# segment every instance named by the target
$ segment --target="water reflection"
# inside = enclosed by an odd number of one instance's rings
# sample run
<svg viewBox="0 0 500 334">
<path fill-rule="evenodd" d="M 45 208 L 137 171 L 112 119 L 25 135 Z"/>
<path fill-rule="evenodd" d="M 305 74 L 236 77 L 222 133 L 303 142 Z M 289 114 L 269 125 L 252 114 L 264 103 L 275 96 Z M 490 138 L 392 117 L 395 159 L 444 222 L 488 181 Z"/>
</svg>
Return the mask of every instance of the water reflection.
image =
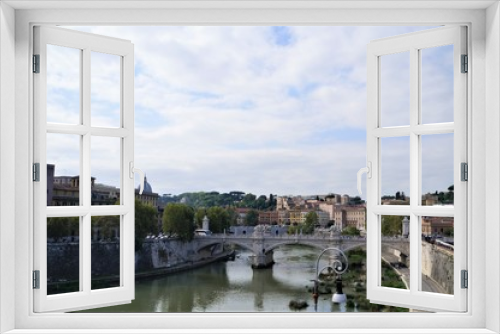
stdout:
<svg viewBox="0 0 500 334">
<path fill-rule="evenodd" d="M 136 282 L 136 299 L 130 304 L 90 310 L 86 312 L 290 312 L 289 303 L 291 299 L 305 299 L 310 305 L 301 311 L 315 312 L 311 294 L 308 289 L 315 274 L 315 264 L 319 251 L 313 248 L 298 246 L 286 246 L 275 251 L 274 256 L 276 263 L 272 269 L 264 270 L 253 270 L 247 260 L 250 253 L 243 251 L 239 251 L 239 256 L 233 261 L 212 264 L 198 269 L 179 273 L 160 278 Z M 317 312 L 334 312 L 345 311 L 331 304 L 331 294 L 319 296 Z"/>
</svg>

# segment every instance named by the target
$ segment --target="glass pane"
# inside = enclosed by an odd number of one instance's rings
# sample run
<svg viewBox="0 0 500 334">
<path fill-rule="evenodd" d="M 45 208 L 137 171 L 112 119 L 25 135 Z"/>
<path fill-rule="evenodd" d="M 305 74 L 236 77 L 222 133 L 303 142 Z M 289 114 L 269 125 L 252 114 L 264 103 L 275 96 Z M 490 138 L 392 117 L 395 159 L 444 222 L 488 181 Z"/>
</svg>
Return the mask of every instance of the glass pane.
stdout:
<svg viewBox="0 0 500 334">
<path fill-rule="evenodd" d="M 454 217 L 421 217 L 421 224 L 422 233 L 421 254 L 422 259 L 421 266 L 422 274 L 421 291 L 449 294 L 454 294 Z"/>
<path fill-rule="evenodd" d="M 47 45 L 47 122 L 70 124 L 80 124 L 80 84 L 81 80 L 80 75 L 80 65 L 81 50 L 72 48 L 52 45 Z"/>
<path fill-rule="evenodd" d="M 80 144 L 81 138 L 79 135 L 59 134 L 47 133 L 47 147 L 47 206 L 75 206 L 79 205 L 80 189 L 79 185 L 80 181 Z"/>
<path fill-rule="evenodd" d="M 121 83 L 121 57 L 119 56 L 95 52 L 91 52 L 91 125 L 105 127 L 120 127 L 120 115 Z"/>
<path fill-rule="evenodd" d="M 405 52 L 395 54 L 380 56 L 380 94 L 381 116 L 381 127 L 400 126 L 410 125 L 410 106 L 409 102 L 410 90 L 409 52 Z"/>
<path fill-rule="evenodd" d="M 453 205 L 454 201 L 454 166 L 453 162 L 454 156 L 453 152 L 454 144 L 454 134 L 440 134 L 438 135 L 425 135 L 421 136 L 422 181 L 422 205 Z"/>
<path fill-rule="evenodd" d="M 93 216 L 91 219 L 92 246 L 91 247 L 91 287 L 93 290 L 120 286 L 120 233 L 120 216 Z"/>
<path fill-rule="evenodd" d="M 59 218 L 47 218 L 47 295 L 74 292 L 80 291 L 80 282 L 79 278 L 80 272 L 80 245 L 79 241 L 80 229 L 80 217 L 63 217 Z"/>
<path fill-rule="evenodd" d="M 381 286 L 402 289 L 409 289 L 410 283 L 410 271 L 409 267 L 410 253 L 409 224 L 409 218 L 404 216 L 395 216 L 385 215 L 381 217 L 381 255 L 382 259 L 381 264 Z"/>
<path fill-rule="evenodd" d="M 121 148 L 121 138 L 107 137 L 99 137 L 93 136 L 91 139 L 91 155 L 92 195 L 92 205 L 116 205 L 120 204 Z"/>
<path fill-rule="evenodd" d="M 409 193 L 410 175 L 410 152 L 409 154 L 410 144 L 409 137 L 391 137 L 387 138 L 381 138 L 380 148 L 381 152 L 381 205 L 410 205 Z"/>
<path fill-rule="evenodd" d="M 422 123 L 454 122 L 454 81 L 453 70 L 454 66 L 453 57 L 453 45 L 449 45 L 434 48 L 424 49 L 420 50 L 421 58 L 421 113 Z"/>
</svg>

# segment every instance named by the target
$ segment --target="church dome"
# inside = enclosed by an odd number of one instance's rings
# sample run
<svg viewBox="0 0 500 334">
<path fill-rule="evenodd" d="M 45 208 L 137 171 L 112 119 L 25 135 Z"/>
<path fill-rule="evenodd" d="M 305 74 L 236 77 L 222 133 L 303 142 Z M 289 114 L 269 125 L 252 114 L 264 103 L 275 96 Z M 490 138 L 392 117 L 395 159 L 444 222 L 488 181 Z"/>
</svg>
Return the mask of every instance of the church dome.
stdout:
<svg viewBox="0 0 500 334">
<path fill-rule="evenodd" d="M 153 193 L 152 188 L 150 184 L 147 180 L 147 178 L 145 175 L 144 182 L 144 188 L 143 193 Z M 140 184 L 137 188 L 139 190 L 140 188 Z"/>
</svg>

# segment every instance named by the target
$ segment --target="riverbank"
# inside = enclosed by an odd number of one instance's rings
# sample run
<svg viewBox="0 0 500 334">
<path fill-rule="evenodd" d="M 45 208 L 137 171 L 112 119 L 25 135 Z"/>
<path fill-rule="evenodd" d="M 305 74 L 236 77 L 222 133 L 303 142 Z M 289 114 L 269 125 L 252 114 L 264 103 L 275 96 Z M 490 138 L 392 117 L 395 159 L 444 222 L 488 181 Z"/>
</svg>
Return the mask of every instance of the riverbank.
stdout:
<svg viewBox="0 0 500 334">
<path fill-rule="evenodd" d="M 180 272 L 188 270 L 195 269 L 202 267 L 215 262 L 224 261 L 234 259 L 235 255 L 235 250 L 230 250 L 232 251 L 227 251 L 209 258 L 194 262 L 188 262 L 170 267 L 154 269 L 152 270 L 139 272 L 135 274 L 135 279 L 138 280 L 152 278 Z"/>
<path fill-rule="evenodd" d="M 213 263 L 223 261 L 234 259 L 235 255 L 234 249 L 199 261 L 182 263 L 168 268 L 161 268 L 138 272 L 135 273 L 135 280 L 146 280 L 194 269 L 196 269 Z M 49 282 L 47 286 L 49 295 L 65 293 L 78 291 L 79 287 L 79 280 L 66 280 L 68 281 Z M 110 288 L 119 286 L 120 279 L 119 275 L 107 275 L 105 276 L 92 277 L 91 287 L 93 290 L 97 289 Z"/>
</svg>

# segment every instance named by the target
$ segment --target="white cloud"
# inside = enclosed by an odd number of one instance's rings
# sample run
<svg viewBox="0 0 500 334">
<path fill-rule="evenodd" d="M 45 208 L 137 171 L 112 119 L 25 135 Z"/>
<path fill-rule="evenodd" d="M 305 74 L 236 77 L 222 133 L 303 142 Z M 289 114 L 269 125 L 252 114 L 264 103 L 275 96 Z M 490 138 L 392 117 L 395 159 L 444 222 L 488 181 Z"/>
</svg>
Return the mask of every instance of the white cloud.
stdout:
<svg viewBox="0 0 500 334">
<path fill-rule="evenodd" d="M 332 192 L 356 194 L 356 171 L 365 164 L 366 147 L 363 138 L 343 137 L 349 130 L 362 131 L 366 126 L 366 47 L 370 40 L 409 32 L 426 28 L 390 27 L 289 27 L 290 41 L 289 45 L 278 45 L 270 27 L 106 27 L 77 27 L 88 32 L 131 40 L 135 45 L 136 76 L 135 80 L 136 128 L 135 165 L 146 172 L 154 190 L 160 193 L 180 193 L 185 191 L 208 190 L 226 191 L 239 190 L 261 194 L 310 194 Z M 112 94 L 112 77 L 104 65 L 102 79 L 97 90 L 102 101 Z"/>
</svg>

